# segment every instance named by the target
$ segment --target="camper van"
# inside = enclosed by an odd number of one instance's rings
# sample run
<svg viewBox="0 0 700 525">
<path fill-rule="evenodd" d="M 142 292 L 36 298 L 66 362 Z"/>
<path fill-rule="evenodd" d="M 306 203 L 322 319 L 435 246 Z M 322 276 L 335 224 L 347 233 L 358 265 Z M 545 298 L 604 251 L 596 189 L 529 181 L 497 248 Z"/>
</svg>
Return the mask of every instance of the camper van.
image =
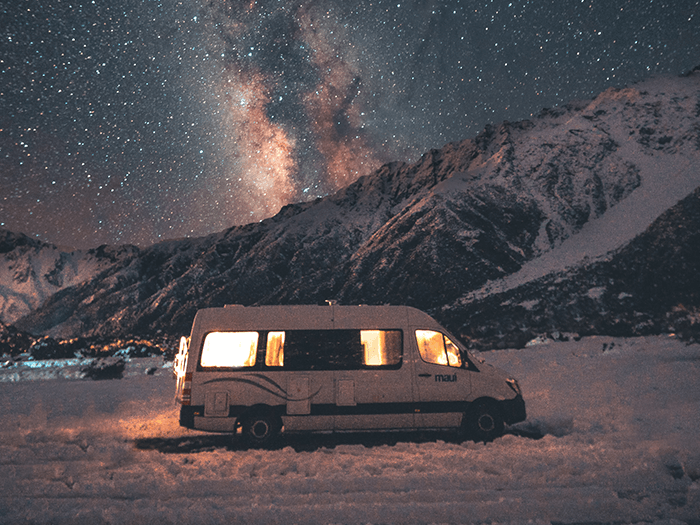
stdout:
<svg viewBox="0 0 700 525">
<path fill-rule="evenodd" d="M 473 357 L 458 340 L 424 312 L 407 306 L 330 306 L 278 306 L 206 308 L 197 312 L 189 338 L 182 338 L 174 369 L 177 379 L 176 401 L 180 404 L 180 425 L 193 429 L 240 434 L 253 446 L 265 446 L 283 432 L 455 429 L 476 440 L 489 441 L 501 435 L 505 424 L 512 424 L 526 419 L 525 405 L 517 381 L 504 372 Z"/>
</svg>

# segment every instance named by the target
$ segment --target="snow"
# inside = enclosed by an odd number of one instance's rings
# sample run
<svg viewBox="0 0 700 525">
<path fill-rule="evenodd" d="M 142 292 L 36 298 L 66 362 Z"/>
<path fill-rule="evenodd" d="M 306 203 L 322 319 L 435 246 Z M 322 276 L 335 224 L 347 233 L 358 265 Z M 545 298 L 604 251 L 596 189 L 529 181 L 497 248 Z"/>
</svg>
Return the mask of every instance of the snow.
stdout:
<svg viewBox="0 0 700 525">
<path fill-rule="evenodd" d="M 633 238 L 642 233 L 663 213 L 688 195 L 700 185 L 700 172 L 696 169 L 700 158 L 696 152 L 691 156 L 677 155 L 673 157 L 656 158 L 645 155 L 637 145 L 629 143 L 621 147 L 622 157 L 639 167 L 642 184 L 626 198 L 607 211 L 603 216 L 588 221 L 579 233 L 566 240 L 558 247 L 525 264 L 519 271 L 507 277 L 502 284 L 507 289 L 534 280 L 550 273 L 580 264 L 585 260 L 592 261 L 606 256 L 614 250 L 629 243 Z M 672 179 L 674 183 L 668 185 L 668 179 Z"/>
<path fill-rule="evenodd" d="M 21 247 L 13 252 L 10 257 L 0 257 L 0 299 L 0 320 L 9 324 L 14 322 L 42 304 L 48 297 L 62 289 L 82 283 L 90 279 L 106 268 L 112 262 L 107 258 L 101 258 L 89 252 L 78 250 L 67 252 L 52 245 L 44 244 L 31 247 Z"/>
<path fill-rule="evenodd" d="M 664 78 L 655 78 L 623 90 L 610 89 L 598 96 L 581 111 L 568 112 L 550 121 L 535 120 L 536 126 L 518 138 L 518 173 L 526 173 L 542 160 L 542 144 L 566 144 L 570 133 L 600 136 L 616 145 L 607 167 L 612 173 L 622 170 L 624 166 L 633 167 L 639 174 L 640 186 L 600 215 L 587 221 L 580 230 L 553 248 L 545 247 L 537 257 L 526 262 L 519 270 L 500 279 L 488 282 L 480 289 L 469 292 L 459 300 L 464 304 L 498 293 L 502 293 L 550 274 L 604 259 L 642 233 L 661 215 L 695 190 L 700 184 L 700 152 L 695 141 L 687 139 L 694 136 L 697 98 L 697 76 L 693 76 L 670 83 Z M 446 192 L 467 193 L 470 177 L 460 173 L 436 188 Z M 643 129 L 649 129 L 656 141 L 661 135 L 673 138 L 674 150 L 665 153 L 657 141 L 655 147 L 644 145 L 640 137 Z M 498 154 L 485 163 L 490 171 L 501 164 Z M 543 211 L 551 207 L 547 201 L 537 196 Z M 605 164 L 600 164 L 598 175 L 604 179 L 608 174 L 604 173 Z M 591 118 L 601 112 L 608 115 L 602 119 Z M 546 238 L 543 221 L 539 239 Z M 649 107 L 658 108 L 653 114 L 646 113 Z M 588 139 L 587 145 L 595 144 L 595 140 Z M 579 161 L 587 165 L 583 155 Z M 485 170 L 484 166 L 477 166 L 477 170 Z M 635 109 L 625 109 L 626 104 Z"/>
<path fill-rule="evenodd" d="M 288 437 L 275 450 L 250 450 L 223 437 L 179 428 L 172 372 L 161 365 L 152 376 L 143 371 L 154 364 L 130 360 L 123 380 L 81 381 L 60 376 L 38 380 L 42 368 L 24 369 L 25 379 L 0 384 L 0 523 L 151 523 L 614 523 L 697 523 L 700 515 L 700 381 L 700 345 L 687 345 L 671 336 L 628 339 L 592 337 L 578 341 L 537 343 L 524 349 L 482 353 L 486 361 L 511 372 L 521 383 L 530 417 L 493 443 L 460 442 L 447 434 L 361 434 Z M 18 370 L 1 370 L 6 376 Z"/>
<path fill-rule="evenodd" d="M 8 360 L 0 364 L 0 383 L 7 382 L 34 381 L 52 379 L 82 379 L 84 375 L 82 369 L 96 361 L 96 358 L 86 357 L 79 357 L 62 359 L 34 360 L 27 354 L 22 354 L 21 359 L 14 361 Z M 162 357 L 137 358 L 130 358 L 122 351 L 116 351 L 115 357 L 120 358 L 128 364 L 125 370 L 124 377 L 130 377 L 142 375 L 147 372 L 151 373 L 159 369 L 172 369 L 172 362 L 165 362 Z"/>
</svg>

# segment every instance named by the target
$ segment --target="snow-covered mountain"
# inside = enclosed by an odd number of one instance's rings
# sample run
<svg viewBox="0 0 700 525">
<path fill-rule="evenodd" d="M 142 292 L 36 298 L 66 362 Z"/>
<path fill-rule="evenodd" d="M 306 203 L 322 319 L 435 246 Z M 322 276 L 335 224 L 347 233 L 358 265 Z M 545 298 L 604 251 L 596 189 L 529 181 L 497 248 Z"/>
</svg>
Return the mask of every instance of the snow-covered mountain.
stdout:
<svg viewBox="0 0 700 525">
<path fill-rule="evenodd" d="M 92 279 L 101 271 L 123 259 L 132 257 L 138 253 L 138 248 L 131 246 L 110 247 L 104 246 L 90 250 L 78 250 L 64 249 L 29 237 L 23 234 L 0 229 L 0 322 L 11 323 L 37 308 L 49 297 L 59 291 Z"/>
<path fill-rule="evenodd" d="M 441 318 L 476 348 L 498 348 L 519 347 L 535 338 L 563 339 L 577 335 L 604 334 L 618 336 L 634 336 L 663 333 L 675 333 L 687 340 L 700 341 L 700 187 L 663 214 L 644 232 L 630 242 L 602 257 L 588 259 L 564 269 L 552 271 L 536 279 L 527 280 L 517 273 L 467 295 L 442 309 Z M 524 267 L 519 273 L 525 274 L 533 270 Z"/>
<path fill-rule="evenodd" d="M 679 230 L 690 218 L 681 211 L 666 212 L 687 197 L 700 185 L 700 69 L 682 77 L 653 79 L 624 89 L 610 89 L 591 101 L 575 102 L 554 110 L 546 110 L 532 120 L 486 128 L 479 136 L 426 153 L 417 164 L 389 164 L 329 197 L 312 202 L 287 206 L 275 217 L 202 238 L 169 241 L 119 257 L 93 278 L 59 291 L 16 323 L 20 329 L 57 336 L 149 335 L 157 332 L 185 334 L 197 308 L 227 304 L 314 303 L 329 299 L 342 303 L 409 304 L 427 310 L 453 330 L 481 347 L 513 340 L 518 344 L 540 331 L 585 333 L 590 328 L 641 324 L 651 331 L 669 328 L 659 324 L 678 304 L 662 314 L 628 309 L 630 296 L 640 298 L 639 287 L 621 289 L 608 282 L 574 290 L 565 298 L 555 293 L 566 279 L 592 279 L 597 264 L 617 264 L 619 278 L 633 284 L 647 257 L 646 247 L 678 233 L 667 251 L 659 250 L 656 269 L 686 291 L 697 279 L 687 274 L 700 264 L 683 243 L 697 243 L 697 237 L 680 235 Z M 592 300 L 604 299 L 610 323 L 575 321 L 589 318 L 580 293 Z M 536 312 L 541 304 L 540 321 L 506 315 L 506 310 Z M 699 302 L 692 293 L 682 305 L 691 318 Z M 681 252 L 686 259 L 685 274 L 669 263 Z M 630 242 L 644 233 L 648 241 Z M 662 304 L 649 300 L 658 311 Z M 617 303 L 607 296 L 616 293 Z"/>
</svg>

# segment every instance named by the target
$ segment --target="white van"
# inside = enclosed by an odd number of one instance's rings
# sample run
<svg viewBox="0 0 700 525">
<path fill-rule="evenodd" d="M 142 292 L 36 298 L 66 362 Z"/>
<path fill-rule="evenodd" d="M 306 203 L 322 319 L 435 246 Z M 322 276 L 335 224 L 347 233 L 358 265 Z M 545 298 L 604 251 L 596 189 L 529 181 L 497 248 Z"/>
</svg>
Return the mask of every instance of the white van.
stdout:
<svg viewBox="0 0 700 525">
<path fill-rule="evenodd" d="M 255 307 L 231 306 L 203 309 L 196 314 L 189 340 L 183 337 L 174 367 L 177 378 L 176 400 L 180 405 L 180 426 L 204 431 L 241 433 L 253 446 L 266 445 L 281 432 L 393 430 L 457 428 L 474 439 L 486 441 L 501 435 L 505 424 L 512 424 L 526 419 L 525 405 L 517 381 L 502 371 L 475 359 L 460 343 L 433 319 L 422 311 L 406 306 L 331 306 L 267 306 Z"/>
</svg>

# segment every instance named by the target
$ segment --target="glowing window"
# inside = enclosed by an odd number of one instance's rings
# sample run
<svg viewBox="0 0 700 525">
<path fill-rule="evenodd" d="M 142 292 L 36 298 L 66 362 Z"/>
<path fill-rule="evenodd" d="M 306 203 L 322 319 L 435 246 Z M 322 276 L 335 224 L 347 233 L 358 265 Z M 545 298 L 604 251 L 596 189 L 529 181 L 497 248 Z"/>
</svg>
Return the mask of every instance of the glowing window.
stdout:
<svg viewBox="0 0 700 525">
<path fill-rule="evenodd" d="M 453 367 L 461 367 L 463 362 L 460 349 L 448 338 L 439 332 L 428 330 L 416 330 L 416 337 L 421 357 L 425 362 L 434 364 L 447 365 Z"/>
<path fill-rule="evenodd" d="M 179 378 L 184 376 L 186 371 L 188 353 L 189 339 L 190 338 L 182 336 L 180 340 L 179 352 L 175 357 L 173 364 L 173 370 L 176 376 Z"/>
<path fill-rule="evenodd" d="M 462 360 L 461 353 L 459 349 L 449 338 L 445 336 L 444 338 L 445 342 L 445 347 L 447 354 L 449 366 L 454 367 L 462 367 Z"/>
<path fill-rule="evenodd" d="M 265 362 L 266 366 L 284 366 L 284 350 L 285 332 L 281 331 L 279 332 L 269 332 L 267 338 L 267 345 Z"/>
<path fill-rule="evenodd" d="M 360 333 L 360 338 L 363 349 L 363 364 L 371 366 L 396 365 L 400 363 L 402 352 L 402 343 L 401 332 L 397 330 L 386 331 L 384 330 L 362 330 Z"/>
<path fill-rule="evenodd" d="M 447 365 L 448 363 L 446 355 L 443 336 L 441 333 L 429 330 L 416 330 L 416 337 L 421 357 L 425 362 L 434 364 Z"/>
<path fill-rule="evenodd" d="M 258 340 L 258 332 L 212 332 L 207 335 L 204 341 L 201 358 L 201 367 L 251 367 L 255 365 Z"/>
</svg>

